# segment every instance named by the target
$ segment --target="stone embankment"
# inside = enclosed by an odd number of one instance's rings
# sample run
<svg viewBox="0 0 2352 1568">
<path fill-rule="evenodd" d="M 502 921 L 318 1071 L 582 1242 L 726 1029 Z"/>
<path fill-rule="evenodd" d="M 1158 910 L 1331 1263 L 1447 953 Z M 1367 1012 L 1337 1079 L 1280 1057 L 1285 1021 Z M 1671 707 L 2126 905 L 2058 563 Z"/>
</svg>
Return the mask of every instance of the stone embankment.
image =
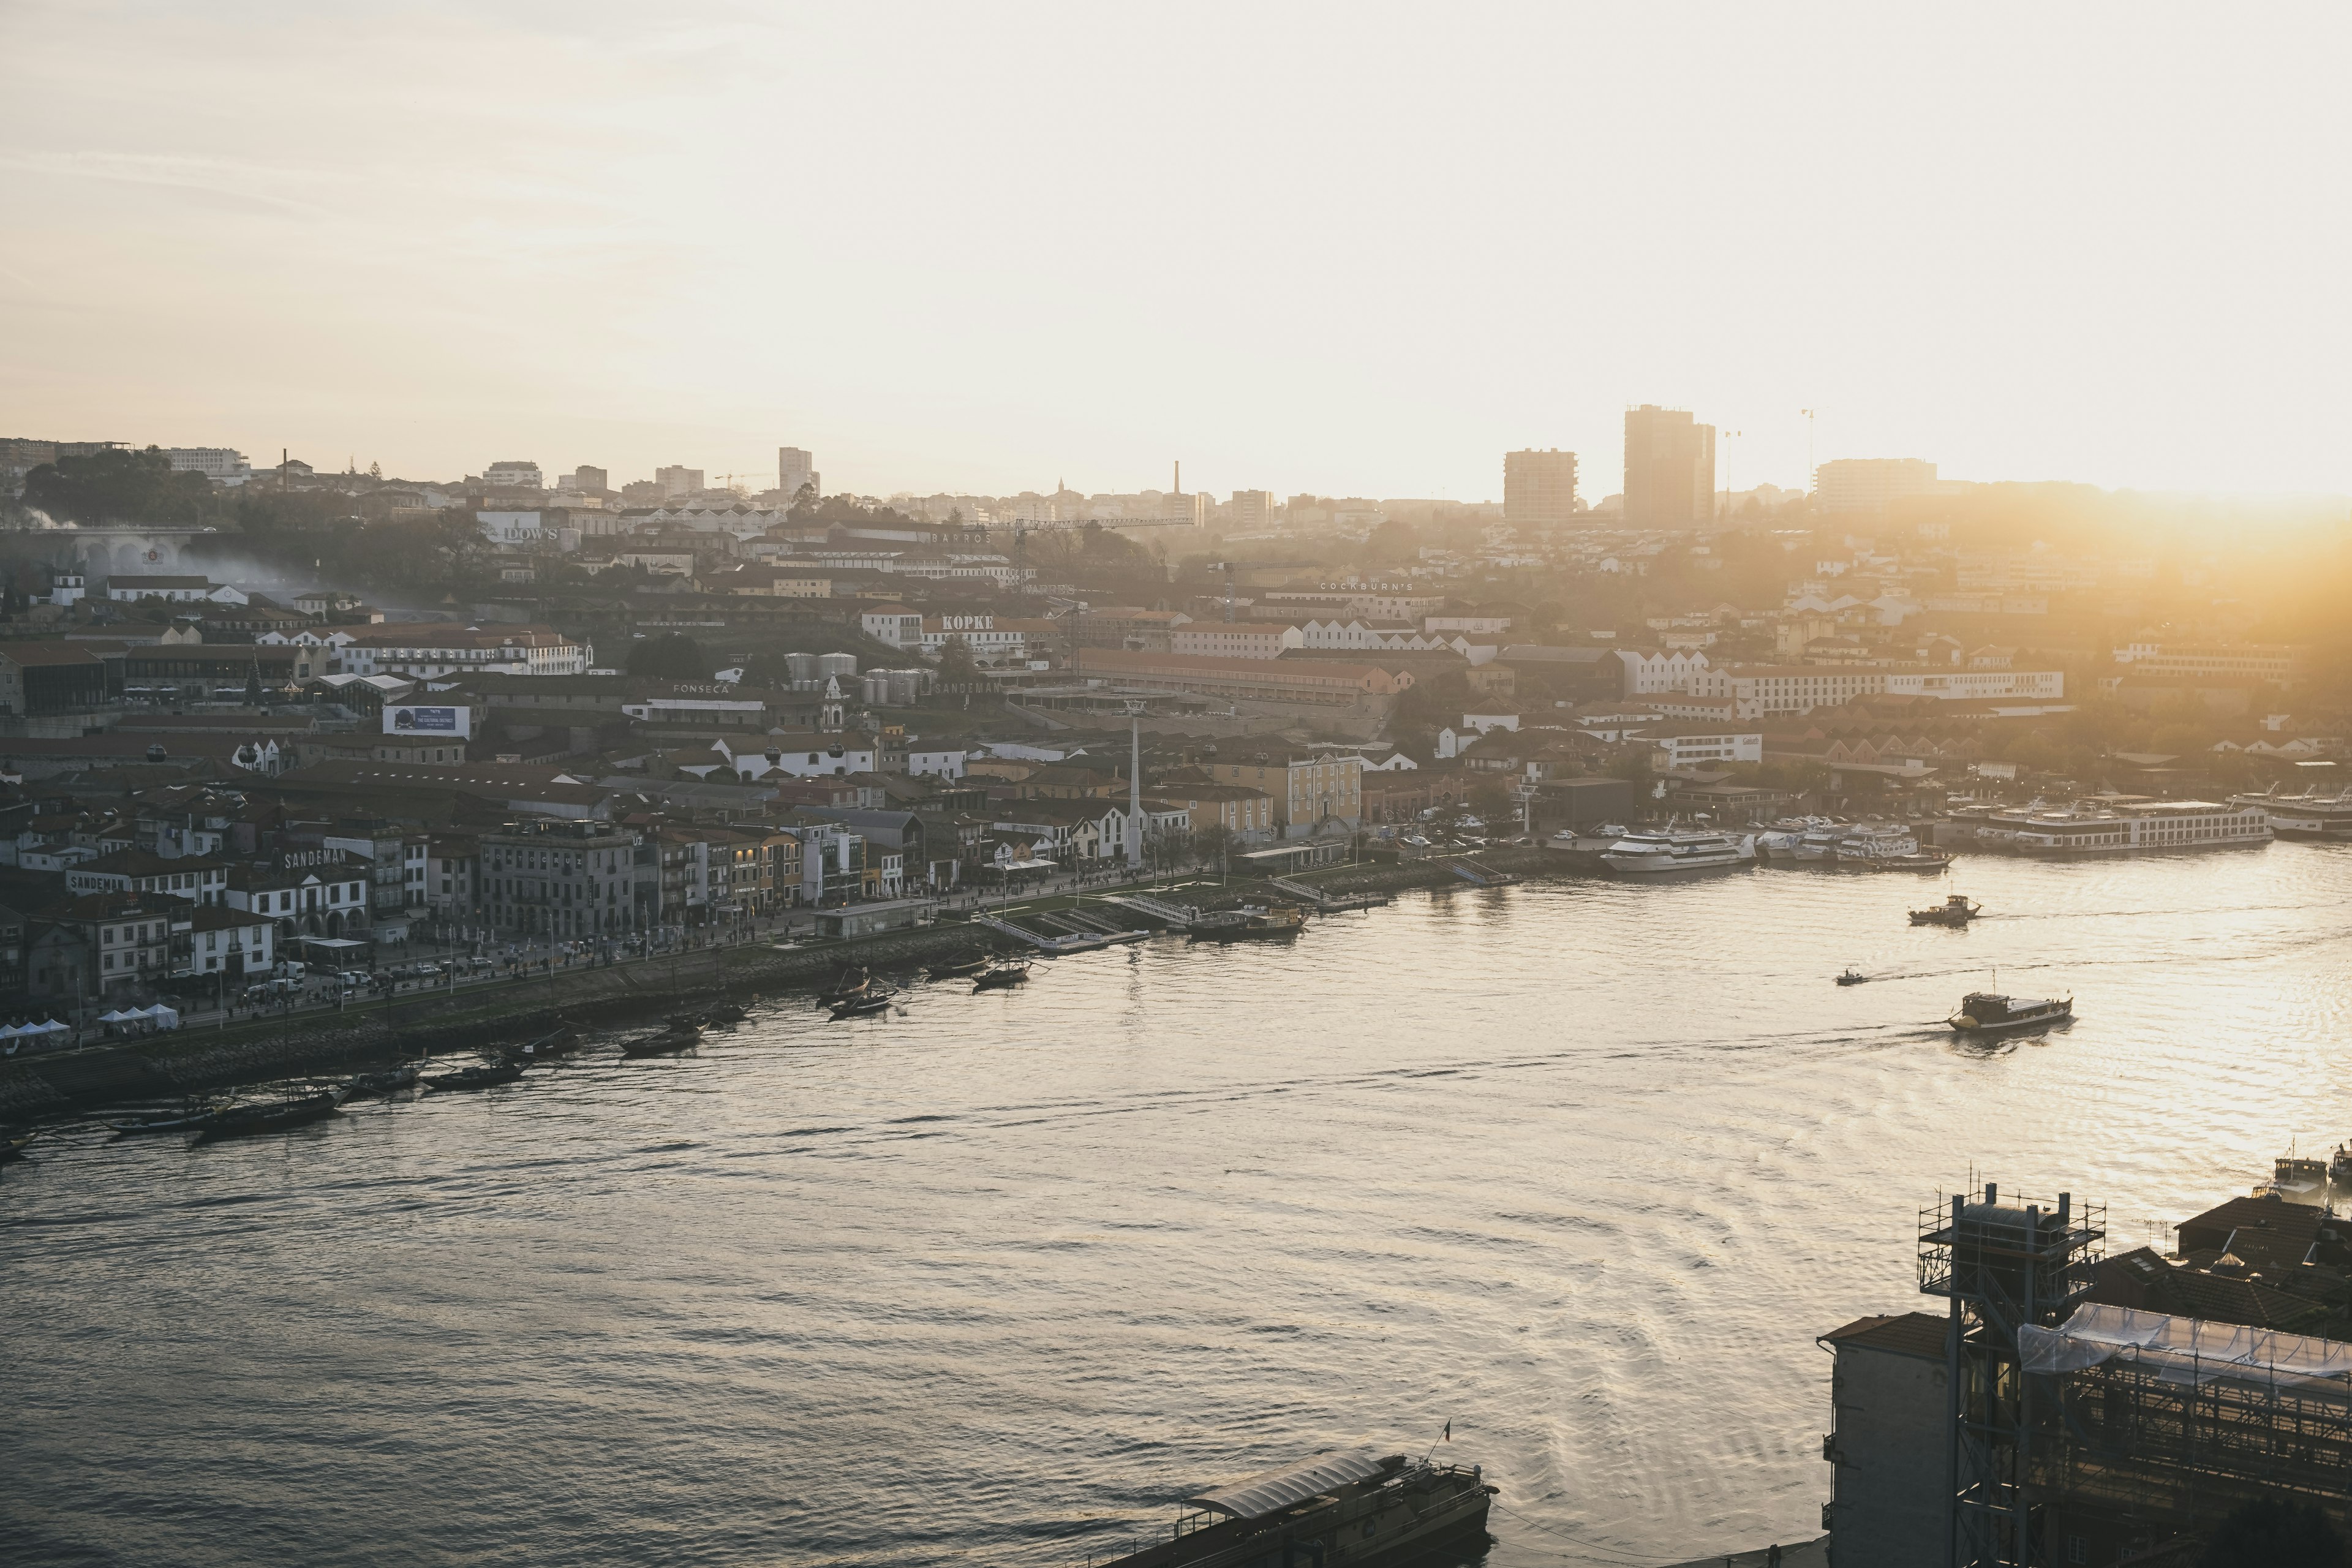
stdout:
<svg viewBox="0 0 2352 1568">
<path fill-rule="evenodd" d="M 173 1031 L 123 1043 L 0 1060 L 0 1122 L 28 1120 L 111 1101 L 167 1099 L 221 1085 L 356 1068 L 436 1052 L 518 1044 L 562 1026 L 626 1026 L 715 1002 L 822 986 L 846 965 L 885 967 L 956 955 L 999 942 L 991 933 L 953 919 L 915 931 L 794 948 L 747 943 L 608 966 L 584 965 L 444 991 L 411 992 L 333 1011 L 267 1016 L 222 1028 Z M 1292 879 L 1336 893 L 1420 888 L 1470 889 L 1444 862 L 1434 860 L 1327 868 Z M 1478 865 L 1517 877 L 1560 869 L 1558 856 L 1523 849 L 1478 855 Z M 1258 885 L 1237 881 L 1205 900 L 1188 890 L 1185 900 L 1211 908 L 1267 899 Z"/>
</svg>

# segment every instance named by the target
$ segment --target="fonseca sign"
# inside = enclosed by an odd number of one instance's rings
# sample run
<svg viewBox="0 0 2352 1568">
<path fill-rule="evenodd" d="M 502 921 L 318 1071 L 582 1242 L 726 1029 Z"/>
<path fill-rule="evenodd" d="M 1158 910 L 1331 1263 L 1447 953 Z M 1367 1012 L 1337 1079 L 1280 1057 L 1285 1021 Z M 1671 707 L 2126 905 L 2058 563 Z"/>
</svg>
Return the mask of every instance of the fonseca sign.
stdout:
<svg viewBox="0 0 2352 1568">
<path fill-rule="evenodd" d="M 471 708 L 462 706 L 425 706 L 387 704 L 383 710 L 383 732 L 389 734 L 423 734 L 470 739 Z"/>
</svg>

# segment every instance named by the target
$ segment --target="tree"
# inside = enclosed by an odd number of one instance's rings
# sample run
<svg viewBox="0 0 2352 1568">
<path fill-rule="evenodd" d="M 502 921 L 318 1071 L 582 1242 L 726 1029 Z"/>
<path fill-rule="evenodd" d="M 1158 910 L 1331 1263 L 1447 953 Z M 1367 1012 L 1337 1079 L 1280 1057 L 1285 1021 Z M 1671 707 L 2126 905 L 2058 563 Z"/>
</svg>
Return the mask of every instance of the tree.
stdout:
<svg viewBox="0 0 2352 1568">
<path fill-rule="evenodd" d="M 940 685 L 952 687 L 975 684 L 981 680 L 982 676 L 967 639 L 961 637 L 950 637 L 941 646 L 938 680 Z"/>
<path fill-rule="evenodd" d="M 208 480 L 195 472 L 174 472 L 162 450 L 152 447 L 141 452 L 111 447 L 37 466 L 26 476 L 23 503 L 57 518 L 85 523 L 194 523 L 219 511 Z"/>
<path fill-rule="evenodd" d="M 705 681 L 710 679 L 714 666 L 698 641 L 689 636 L 672 633 L 647 638 L 632 645 L 627 665 L 631 675 L 685 681 Z"/>
<path fill-rule="evenodd" d="M 2200 1561 L 2200 1568 L 2342 1568 L 2347 1560 L 2344 1542 L 2316 1504 L 2266 1498 L 2240 1506 L 2215 1529 Z"/>
</svg>

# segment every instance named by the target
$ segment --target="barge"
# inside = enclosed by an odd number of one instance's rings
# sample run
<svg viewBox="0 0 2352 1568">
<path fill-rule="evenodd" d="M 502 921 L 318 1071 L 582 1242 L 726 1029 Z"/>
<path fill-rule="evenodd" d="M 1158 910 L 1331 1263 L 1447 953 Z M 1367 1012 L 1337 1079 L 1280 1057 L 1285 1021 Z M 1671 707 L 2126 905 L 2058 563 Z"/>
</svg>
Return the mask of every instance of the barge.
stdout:
<svg viewBox="0 0 2352 1568">
<path fill-rule="evenodd" d="M 1483 1536 L 1490 1501 L 1500 1489 L 1484 1482 L 1481 1470 L 1360 1451 L 1331 1454 L 1182 1500 L 1185 1509 L 1165 1539 L 1096 1564 L 1096 1568 L 1335 1568 Z"/>
<path fill-rule="evenodd" d="M 1973 993 L 1964 997 L 1958 1012 L 1947 1021 L 1956 1034 L 1981 1036 L 2049 1026 L 2073 1019 L 2073 999 L 2021 999 L 1988 993 Z"/>
</svg>

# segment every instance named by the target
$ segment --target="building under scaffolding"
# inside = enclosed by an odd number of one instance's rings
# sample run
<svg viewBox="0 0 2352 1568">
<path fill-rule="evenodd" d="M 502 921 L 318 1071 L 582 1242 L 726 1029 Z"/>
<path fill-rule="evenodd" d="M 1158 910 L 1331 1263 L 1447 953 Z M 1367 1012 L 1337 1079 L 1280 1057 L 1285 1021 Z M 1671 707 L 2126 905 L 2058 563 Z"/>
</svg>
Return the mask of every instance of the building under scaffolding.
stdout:
<svg viewBox="0 0 2352 1568">
<path fill-rule="evenodd" d="M 1864 1318 L 1822 1337 L 1833 1355 L 1834 1427 L 1822 1451 L 1838 1468 L 1825 1522 L 1836 1568 L 2028 1568 L 2028 1564 L 2116 1564 L 2194 1536 L 2244 1502 L 2261 1495 L 2317 1502 L 2342 1527 L 2352 1513 L 2352 1343 L 2239 1322 L 2143 1310 L 2137 1300 L 2111 1300 L 2126 1284 L 2114 1269 L 2103 1277 L 2104 1208 L 2003 1198 L 1993 1185 L 1920 1215 L 1917 1249 L 1919 1289 L 1947 1300 L 1943 1314 Z M 2241 1201 L 2214 1213 L 2247 1237 L 2309 1235 L 2309 1251 L 2294 1266 L 2338 1279 L 2317 1260 L 2342 1242 L 2329 1215 L 2281 1205 L 2275 1225 Z M 2271 1310 L 2291 1297 L 2221 1273 L 2244 1264 L 2225 1244 L 2217 1260 L 2177 1267 L 2212 1286 L 2200 1299 Z M 2184 1258 L 2214 1259 L 2197 1221 L 2181 1226 Z"/>
</svg>

